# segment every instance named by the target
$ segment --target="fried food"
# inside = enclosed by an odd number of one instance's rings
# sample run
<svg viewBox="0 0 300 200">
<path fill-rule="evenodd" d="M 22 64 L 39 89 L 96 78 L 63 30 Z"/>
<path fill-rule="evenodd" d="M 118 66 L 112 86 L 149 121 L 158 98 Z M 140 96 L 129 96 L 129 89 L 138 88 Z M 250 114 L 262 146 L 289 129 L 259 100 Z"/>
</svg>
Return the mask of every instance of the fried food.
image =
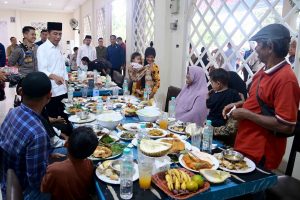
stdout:
<svg viewBox="0 0 300 200">
<path fill-rule="evenodd" d="M 94 152 L 93 155 L 94 157 L 99 158 L 106 158 L 111 156 L 112 155 L 112 151 L 108 148 L 103 146 L 97 146 L 97 147 Z"/>
<path fill-rule="evenodd" d="M 161 142 L 163 142 L 167 143 L 172 144 L 172 148 L 171 149 L 169 152 L 170 153 L 177 153 L 183 150 L 185 150 L 185 144 L 179 139 L 175 139 L 176 138 L 172 139 L 162 139 Z"/>
<path fill-rule="evenodd" d="M 80 108 L 74 107 L 70 107 L 67 109 L 67 113 L 68 112 L 73 115 L 77 113 L 77 112 L 81 112 L 83 110 Z"/>
<path fill-rule="evenodd" d="M 164 137 L 171 138 L 178 138 L 178 136 L 177 135 L 173 133 L 170 133 L 168 134 Z"/>
<path fill-rule="evenodd" d="M 238 162 L 231 162 L 227 160 L 222 157 L 217 157 L 218 161 L 219 159 L 220 165 L 221 166 L 230 170 L 236 170 L 240 171 L 248 169 L 249 167 L 246 162 L 247 161 L 243 160 Z"/>
<path fill-rule="evenodd" d="M 153 130 L 149 130 L 148 133 L 149 135 L 154 136 L 162 136 L 163 134 L 163 132 L 161 130 L 157 129 L 151 129 Z"/>
<path fill-rule="evenodd" d="M 195 170 L 206 169 L 211 169 L 213 165 L 210 163 L 204 160 L 202 160 L 193 156 L 189 154 L 185 154 L 183 157 L 183 159 L 188 168 Z"/>
<path fill-rule="evenodd" d="M 185 132 L 185 128 L 187 127 L 181 125 L 177 125 L 175 126 L 171 126 L 170 129 L 175 131 L 178 132 Z"/>
</svg>

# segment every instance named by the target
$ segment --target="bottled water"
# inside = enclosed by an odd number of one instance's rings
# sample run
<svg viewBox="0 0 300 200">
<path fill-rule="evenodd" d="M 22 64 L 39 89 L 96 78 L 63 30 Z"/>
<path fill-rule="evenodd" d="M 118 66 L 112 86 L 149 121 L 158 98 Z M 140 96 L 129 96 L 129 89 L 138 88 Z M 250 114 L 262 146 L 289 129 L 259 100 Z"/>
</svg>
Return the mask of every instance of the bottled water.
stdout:
<svg viewBox="0 0 300 200">
<path fill-rule="evenodd" d="M 123 83 L 123 94 L 124 96 L 128 96 L 129 95 L 128 84 L 127 80 L 125 79 Z"/>
<path fill-rule="evenodd" d="M 105 88 L 109 88 L 110 86 L 110 82 L 111 80 L 109 75 L 106 75 Z"/>
<path fill-rule="evenodd" d="M 133 170 L 134 172 L 133 158 L 131 150 L 129 148 L 125 148 L 123 152 L 123 155 L 121 163 L 120 180 L 120 197 L 123 199 L 131 199 L 133 195 Z"/>
<path fill-rule="evenodd" d="M 75 91 L 73 87 L 69 87 L 68 90 L 68 102 L 72 102 L 73 100 L 73 95 L 74 91 Z"/>
<path fill-rule="evenodd" d="M 148 101 L 149 99 L 149 86 L 147 85 L 145 85 L 144 94 L 143 95 L 143 99 L 144 101 Z"/>
<path fill-rule="evenodd" d="M 172 97 L 170 101 L 169 102 L 169 110 L 168 108 L 169 113 L 169 117 L 171 118 L 175 118 L 175 110 L 176 104 L 175 97 Z"/>
<path fill-rule="evenodd" d="M 213 127 L 211 125 L 211 121 L 209 120 L 207 120 L 203 130 L 202 146 L 202 150 L 208 153 L 211 153 L 211 149 L 213 136 Z"/>
<path fill-rule="evenodd" d="M 149 139 L 148 134 L 146 132 L 146 124 L 141 124 L 140 126 L 140 130 L 138 131 L 137 138 L 138 155 L 138 157 L 139 160 L 142 159 L 144 154 L 140 151 L 140 143 L 142 139 Z"/>
<path fill-rule="evenodd" d="M 99 91 L 97 87 L 94 87 L 93 90 L 93 97 L 99 96 Z"/>
<path fill-rule="evenodd" d="M 113 107 L 110 97 L 107 97 L 106 104 L 108 110 L 114 109 L 113 108 Z"/>
<path fill-rule="evenodd" d="M 97 114 L 101 114 L 103 111 L 103 102 L 102 97 L 99 97 L 96 109 Z"/>
</svg>

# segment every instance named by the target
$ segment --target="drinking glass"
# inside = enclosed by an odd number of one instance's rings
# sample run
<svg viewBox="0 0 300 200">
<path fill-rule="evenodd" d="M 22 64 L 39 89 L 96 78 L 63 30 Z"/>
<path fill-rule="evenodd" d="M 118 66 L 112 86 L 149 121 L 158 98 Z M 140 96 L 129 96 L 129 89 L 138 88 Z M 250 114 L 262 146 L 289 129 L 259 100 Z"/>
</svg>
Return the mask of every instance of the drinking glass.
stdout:
<svg viewBox="0 0 300 200">
<path fill-rule="evenodd" d="M 118 98 L 119 90 L 117 87 L 114 87 L 112 90 L 113 96 L 114 98 Z"/>
<path fill-rule="evenodd" d="M 83 98 L 87 98 L 88 90 L 88 86 L 86 85 L 84 85 L 82 89 L 82 96 Z"/>
<path fill-rule="evenodd" d="M 163 112 L 160 118 L 159 123 L 160 128 L 166 130 L 168 129 L 168 114 L 169 113 Z"/>
<path fill-rule="evenodd" d="M 139 172 L 139 184 L 140 188 L 144 189 L 149 189 L 151 186 L 151 181 L 153 166 L 153 159 L 147 156 L 143 155 L 139 156 L 138 164 Z"/>
<path fill-rule="evenodd" d="M 202 127 L 195 124 L 193 124 L 193 126 L 191 130 L 191 141 L 192 145 L 200 149 L 201 151 L 201 147 L 202 133 Z"/>
</svg>

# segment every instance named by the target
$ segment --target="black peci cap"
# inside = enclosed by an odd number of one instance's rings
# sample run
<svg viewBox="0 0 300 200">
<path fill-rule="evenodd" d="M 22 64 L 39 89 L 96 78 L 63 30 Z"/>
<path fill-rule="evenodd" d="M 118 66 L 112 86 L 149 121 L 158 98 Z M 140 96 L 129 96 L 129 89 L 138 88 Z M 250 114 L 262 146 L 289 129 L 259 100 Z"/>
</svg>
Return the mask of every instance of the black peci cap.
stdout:
<svg viewBox="0 0 300 200">
<path fill-rule="evenodd" d="M 250 41 L 254 41 L 270 39 L 273 40 L 279 39 L 283 39 L 290 38 L 290 33 L 289 31 L 284 25 L 280 24 L 271 24 L 264 27 L 260 30 L 253 36 L 250 39 Z"/>
<path fill-rule="evenodd" d="M 85 39 L 92 39 L 91 35 L 87 35 L 86 34 Z"/>
<path fill-rule="evenodd" d="M 22 81 L 21 85 L 24 95 L 35 98 L 42 97 L 47 94 L 51 91 L 51 82 L 49 78 L 45 73 L 41 72 L 31 72 L 33 73 L 29 73 Z"/>
<path fill-rule="evenodd" d="M 61 31 L 62 29 L 62 23 L 58 22 L 47 22 L 47 30 L 49 31 L 54 30 Z"/>
</svg>

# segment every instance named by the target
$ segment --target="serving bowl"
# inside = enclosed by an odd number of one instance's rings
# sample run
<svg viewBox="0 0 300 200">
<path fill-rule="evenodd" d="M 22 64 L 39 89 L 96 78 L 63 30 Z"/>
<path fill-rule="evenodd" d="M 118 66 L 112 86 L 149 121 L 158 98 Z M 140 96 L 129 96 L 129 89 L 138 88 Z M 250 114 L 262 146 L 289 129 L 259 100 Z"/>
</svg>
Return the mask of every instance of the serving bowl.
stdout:
<svg viewBox="0 0 300 200">
<path fill-rule="evenodd" d="M 148 108 L 146 109 L 142 109 L 137 111 L 136 113 L 138 116 L 140 120 L 140 121 L 145 122 L 154 122 L 158 119 L 161 114 L 159 110 L 155 109 L 152 109 Z"/>
<path fill-rule="evenodd" d="M 111 113 L 107 113 L 101 114 L 97 116 L 97 121 L 98 119 L 99 123 L 102 127 L 108 128 L 106 129 L 112 130 L 116 128 L 118 124 L 122 121 L 123 118 L 121 114 L 119 113 L 113 112 Z"/>
<path fill-rule="evenodd" d="M 224 150 L 222 153 L 223 158 L 229 161 L 234 162 L 239 162 L 243 160 L 244 158 L 244 156 L 240 153 L 231 149 L 226 149 L 228 150 Z"/>
</svg>

